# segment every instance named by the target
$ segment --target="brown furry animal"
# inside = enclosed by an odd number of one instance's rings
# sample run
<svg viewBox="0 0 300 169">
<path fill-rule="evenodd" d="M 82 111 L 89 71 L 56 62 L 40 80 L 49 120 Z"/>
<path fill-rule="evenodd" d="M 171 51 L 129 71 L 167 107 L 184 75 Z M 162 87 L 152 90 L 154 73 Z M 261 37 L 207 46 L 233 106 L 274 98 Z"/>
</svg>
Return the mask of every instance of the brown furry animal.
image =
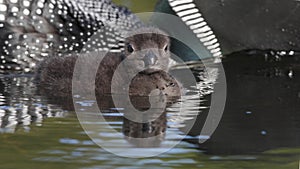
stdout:
<svg viewBox="0 0 300 169">
<path fill-rule="evenodd" d="M 115 76 L 117 80 L 115 81 L 113 86 L 120 88 L 129 84 L 129 95 L 148 96 L 153 90 L 158 89 L 160 93 L 169 96 L 181 96 L 181 85 L 171 76 L 167 72 L 169 67 L 170 53 L 169 49 L 170 41 L 167 35 L 159 29 L 151 27 L 149 28 L 142 28 L 130 34 L 124 43 L 126 44 L 124 53 L 108 53 L 104 56 L 104 52 L 96 52 L 83 57 L 76 55 L 61 57 L 51 57 L 41 62 L 36 70 L 35 80 L 39 86 L 55 95 L 60 96 L 72 94 L 72 81 L 75 64 L 79 57 L 83 60 L 84 64 L 87 68 L 92 67 L 98 57 L 103 59 L 97 68 L 95 80 L 95 88 L 97 94 L 107 94 L 111 93 L 112 77 Z M 73 80 L 73 85 L 79 85 L 84 90 L 89 90 L 91 85 L 91 81 L 87 80 L 77 82 Z M 127 81 L 128 79 L 127 75 L 134 72 L 139 72 L 131 81 Z M 119 65 L 122 64 L 126 68 L 125 71 L 115 72 Z M 85 74 L 88 76 L 89 73 Z"/>
</svg>

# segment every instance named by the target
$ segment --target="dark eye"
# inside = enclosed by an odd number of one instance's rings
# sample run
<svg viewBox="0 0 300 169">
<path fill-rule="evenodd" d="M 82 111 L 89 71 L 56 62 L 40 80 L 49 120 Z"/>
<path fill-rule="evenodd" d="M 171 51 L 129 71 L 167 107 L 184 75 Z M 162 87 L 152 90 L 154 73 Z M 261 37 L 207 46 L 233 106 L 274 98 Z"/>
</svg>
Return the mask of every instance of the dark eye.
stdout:
<svg viewBox="0 0 300 169">
<path fill-rule="evenodd" d="M 127 47 L 127 51 L 130 53 L 132 53 L 134 50 L 131 44 L 128 44 Z"/>
<path fill-rule="evenodd" d="M 164 50 L 166 53 L 169 49 L 169 45 L 166 45 L 164 49 Z"/>
</svg>

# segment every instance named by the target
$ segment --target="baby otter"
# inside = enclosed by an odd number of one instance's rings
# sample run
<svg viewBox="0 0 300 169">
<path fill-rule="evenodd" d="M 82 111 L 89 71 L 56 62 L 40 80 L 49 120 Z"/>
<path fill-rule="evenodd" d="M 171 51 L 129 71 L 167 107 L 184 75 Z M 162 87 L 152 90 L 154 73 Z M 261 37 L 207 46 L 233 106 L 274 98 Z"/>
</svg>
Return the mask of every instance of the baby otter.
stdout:
<svg viewBox="0 0 300 169">
<path fill-rule="evenodd" d="M 124 76 L 124 72 L 119 73 L 115 72 L 119 65 L 126 59 L 126 62 L 122 63 L 126 66 L 127 73 L 135 72 L 139 72 L 131 81 L 129 89 L 129 94 L 139 96 L 148 96 L 153 90 L 158 89 L 163 94 L 169 96 L 181 96 L 181 85 L 168 73 L 170 57 L 170 50 L 169 52 L 170 41 L 166 33 L 157 28 L 151 27 L 144 28 L 141 28 L 129 34 L 129 35 L 125 40 L 125 48 L 123 53 L 107 53 L 101 62 L 96 73 L 95 83 L 96 93 L 99 94 L 111 94 L 112 79 L 114 75 L 118 79 L 112 83 L 118 83 L 118 86 L 122 86 L 126 81 Z M 59 96 L 68 95 L 72 93 L 72 79 L 75 65 L 79 55 L 70 55 L 72 56 L 60 57 L 51 57 L 41 62 L 36 69 L 35 80 L 39 86 L 49 91 L 52 91 L 51 94 Z M 93 64 L 93 60 L 86 56 L 85 61 L 86 65 Z M 80 85 L 84 88 L 86 82 L 78 82 L 78 85 Z M 93 53 L 100 55 L 104 53 Z"/>
</svg>

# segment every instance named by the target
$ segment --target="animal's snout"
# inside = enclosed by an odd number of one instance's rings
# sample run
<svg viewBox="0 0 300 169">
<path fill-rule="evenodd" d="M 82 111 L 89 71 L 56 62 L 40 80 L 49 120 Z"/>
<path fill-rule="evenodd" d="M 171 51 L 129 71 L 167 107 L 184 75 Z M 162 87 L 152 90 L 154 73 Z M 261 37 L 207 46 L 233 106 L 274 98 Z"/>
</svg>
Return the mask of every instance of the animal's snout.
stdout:
<svg viewBox="0 0 300 169">
<path fill-rule="evenodd" d="M 147 51 L 145 55 L 143 60 L 146 68 L 147 67 L 148 67 L 156 64 L 157 60 L 157 55 L 151 50 L 149 51 Z"/>
</svg>

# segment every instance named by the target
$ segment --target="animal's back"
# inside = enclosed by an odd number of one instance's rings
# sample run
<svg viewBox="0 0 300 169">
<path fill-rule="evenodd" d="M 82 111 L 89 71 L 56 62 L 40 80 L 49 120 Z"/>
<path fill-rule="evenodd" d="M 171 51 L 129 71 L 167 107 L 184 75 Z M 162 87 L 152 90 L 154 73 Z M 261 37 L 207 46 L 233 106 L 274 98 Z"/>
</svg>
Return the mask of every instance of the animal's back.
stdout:
<svg viewBox="0 0 300 169">
<path fill-rule="evenodd" d="M 86 50 L 85 45 L 89 39 L 95 32 L 102 37 L 95 42 L 93 48 L 99 50 L 108 50 L 113 46 L 113 50 L 120 50 L 122 43 L 118 43 L 123 39 L 125 34 L 132 29 L 143 26 L 142 22 L 126 8 L 117 6 L 109 0 L 51 0 L 47 1 L 43 0 L 30 0 L 8 1 L 0 1 L 1 8 L 0 13 L 0 72 L 28 72 L 33 70 L 38 62 L 49 56 L 60 56 L 72 53 L 77 53 Z"/>
<path fill-rule="evenodd" d="M 118 87 L 118 92 L 122 91 L 123 87 L 129 84 L 125 84 L 130 82 L 129 91 L 130 95 L 143 96 L 148 96 L 153 90 L 158 89 L 163 94 L 169 96 L 180 96 L 182 91 L 182 85 L 173 77 L 169 73 L 162 70 L 149 74 L 141 72 L 137 74 L 132 80 L 128 81 L 126 74 L 126 72 L 116 72 L 116 70 L 124 58 L 120 53 L 107 53 L 99 65 L 98 64 L 95 80 L 95 92 L 98 94 L 111 94 L 112 78 L 115 76 L 114 86 Z M 60 57 L 51 57 L 43 61 L 37 68 L 35 78 L 35 82 L 38 84 L 39 88 L 47 90 L 49 94 L 57 96 L 66 96 L 72 94 L 72 85 L 76 85 L 84 90 L 88 92 L 93 92 L 91 88 L 91 81 L 85 81 L 83 77 L 91 77 L 91 74 L 96 73 L 91 70 L 82 75 L 82 81 L 77 81 L 73 79 L 74 75 L 74 68 L 79 57 L 84 62 L 85 70 L 89 70 L 90 67 L 95 67 L 95 61 L 87 56 L 70 55 L 72 56 Z"/>
</svg>

